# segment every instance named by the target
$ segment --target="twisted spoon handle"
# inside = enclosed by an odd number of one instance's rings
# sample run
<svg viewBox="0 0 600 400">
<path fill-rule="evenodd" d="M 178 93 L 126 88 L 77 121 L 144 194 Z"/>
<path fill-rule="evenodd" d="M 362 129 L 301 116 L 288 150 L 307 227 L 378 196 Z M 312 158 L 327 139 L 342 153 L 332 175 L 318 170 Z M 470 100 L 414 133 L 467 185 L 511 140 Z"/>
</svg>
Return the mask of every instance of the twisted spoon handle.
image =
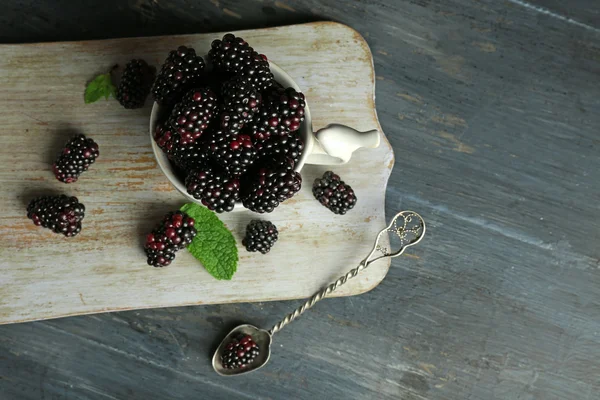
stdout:
<svg viewBox="0 0 600 400">
<path fill-rule="evenodd" d="M 325 297 L 336 290 L 350 279 L 355 277 L 373 262 L 382 258 L 397 257 L 403 253 L 405 249 L 418 243 L 423 237 L 425 233 L 425 223 L 420 215 L 412 211 L 402 211 L 395 215 L 387 227 L 380 231 L 369 254 L 358 266 L 339 278 L 334 282 L 317 292 L 302 305 L 289 314 L 269 331 L 270 336 L 275 334 L 288 324 L 293 321 Z M 400 239 L 400 247 L 394 251 L 389 251 L 383 246 L 378 243 L 383 236 L 386 232 L 392 232 Z M 376 255 L 377 251 L 384 255 Z"/>
<path fill-rule="evenodd" d="M 290 323 L 325 297 L 346 283 L 350 279 L 355 277 L 371 263 L 364 259 L 358 266 L 339 278 L 334 282 L 316 293 L 301 306 L 296 309 L 273 327 L 269 332 L 272 335 L 281 330 L 285 326 Z"/>
</svg>

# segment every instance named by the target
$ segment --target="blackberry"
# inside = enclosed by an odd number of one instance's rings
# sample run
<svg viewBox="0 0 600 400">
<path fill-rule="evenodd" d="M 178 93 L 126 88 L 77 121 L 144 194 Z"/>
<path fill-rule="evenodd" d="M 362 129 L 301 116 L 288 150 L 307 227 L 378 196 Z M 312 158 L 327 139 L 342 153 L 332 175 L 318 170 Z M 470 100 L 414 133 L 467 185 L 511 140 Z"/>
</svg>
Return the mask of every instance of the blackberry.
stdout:
<svg viewBox="0 0 600 400">
<path fill-rule="evenodd" d="M 146 237 L 146 241 L 144 247 L 147 257 L 147 261 L 150 266 L 161 267 L 167 266 L 174 260 L 176 251 L 184 248 L 191 243 L 197 232 L 194 226 L 196 222 L 185 213 L 180 211 L 176 211 L 167 214 L 159 225 L 150 233 Z"/>
<path fill-rule="evenodd" d="M 237 178 L 230 178 L 210 167 L 207 167 L 190 172 L 185 180 L 185 183 L 188 193 L 203 203 L 209 209 L 219 213 L 232 211 L 236 202 L 239 198 L 240 183 Z"/>
<path fill-rule="evenodd" d="M 133 109 L 143 107 L 146 99 L 150 91 L 155 75 L 155 69 L 147 64 L 146 61 L 139 59 L 134 59 L 127 64 L 117 90 L 117 99 L 121 105 L 127 109 Z"/>
<path fill-rule="evenodd" d="M 207 145 L 211 157 L 226 170 L 229 175 L 236 176 L 243 174 L 253 163 L 257 155 L 256 151 L 249 135 L 239 135 L 232 133 L 221 131 L 216 131 Z"/>
<path fill-rule="evenodd" d="M 207 128 L 215 112 L 217 105 L 217 100 L 213 91 L 207 88 L 190 89 L 180 102 L 176 104 L 168 120 L 168 124 L 179 136 L 181 145 L 195 142 Z"/>
<path fill-rule="evenodd" d="M 52 230 L 53 232 L 62 234 L 67 237 L 72 237 L 77 235 L 82 229 L 82 221 L 85 215 L 85 206 L 78 202 L 77 198 L 64 195 L 58 196 L 47 196 L 39 197 L 31 201 L 27 208 L 27 217 L 32 220 L 36 226 L 42 226 Z"/>
<path fill-rule="evenodd" d="M 357 199 L 352 188 L 341 180 L 339 176 L 331 171 L 324 172 L 323 178 L 318 178 L 314 181 L 313 188 L 313 194 L 320 203 L 336 214 L 344 215 L 349 210 L 353 208 L 356 203 Z"/>
<path fill-rule="evenodd" d="M 289 157 L 297 164 L 302 154 L 304 147 L 304 143 L 297 134 L 289 134 L 282 136 L 274 136 L 267 140 L 257 141 L 255 145 L 257 152 L 262 156 L 284 156 Z"/>
<path fill-rule="evenodd" d="M 244 64 L 238 74 L 241 77 L 248 83 L 261 92 L 265 91 L 274 85 L 274 77 L 270 70 L 270 66 L 267 57 L 264 55 L 253 52 L 250 58 L 246 59 Z"/>
<path fill-rule="evenodd" d="M 53 171 L 56 178 L 60 181 L 66 183 L 72 183 L 76 181 L 83 172 L 88 170 L 89 166 L 94 163 L 99 154 L 98 144 L 93 140 L 80 133 L 68 141 L 56 160 L 53 165 Z"/>
<path fill-rule="evenodd" d="M 154 139 L 158 146 L 169 155 L 170 155 L 173 144 L 173 131 L 168 124 L 163 124 L 159 123 L 156 127 L 154 135 Z"/>
<path fill-rule="evenodd" d="M 249 84 L 239 77 L 235 77 L 224 83 L 221 92 L 223 100 L 220 116 L 221 128 L 232 131 L 237 132 L 246 124 L 252 121 L 254 114 L 258 112 L 262 100 L 259 92 Z"/>
<path fill-rule="evenodd" d="M 221 40 L 218 39 L 213 41 L 208 55 L 213 64 L 215 70 L 234 73 L 239 73 L 246 60 L 247 60 L 252 56 L 253 50 L 245 40 L 230 33 L 224 35 Z"/>
<path fill-rule="evenodd" d="M 253 339 L 250 335 L 240 335 L 226 345 L 221 355 L 221 364 L 226 369 L 240 369 L 245 368 L 252 364 L 260 354 L 260 349 Z"/>
<path fill-rule="evenodd" d="M 261 168 L 252 176 L 245 177 L 250 178 L 245 187 L 242 193 L 242 203 L 249 210 L 260 213 L 270 213 L 282 202 L 290 198 L 299 191 L 301 187 L 302 179 L 299 173 L 287 168 L 273 169 L 265 168 Z"/>
<path fill-rule="evenodd" d="M 210 162 L 206 146 L 199 143 L 191 143 L 193 144 L 188 144 L 182 147 L 177 145 L 173 146 L 170 159 L 182 169 L 188 172 L 197 169 L 205 167 Z"/>
<path fill-rule="evenodd" d="M 259 251 L 263 254 L 267 254 L 278 239 L 278 231 L 275 225 L 269 221 L 253 220 L 247 225 L 245 237 L 242 242 L 243 244 L 249 252 L 254 252 Z"/>
<path fill-rule="evenodd" d="M 286 89 L 278 88 L 270 93 L 270 107 L 277 110 L 277 113 L 281 119 L 281 122 L 293 132 L 299 129 L 300 125 L 305 120 L 305 110 L 306 104 L 304 94 L 295 90 L 294 88 L 289 87 Z"/>
<path fill-rule="evenodd" d="M 155 101 L 161 105 L 166 105 L 173 102 L 179 96 L 192 86 L 202 79 L 202 72 L 205 68 L 205 64 L 203 58 L 196 55 L 195 50 L 181 45 L 178 49 L 170 52 L 157 77 L 152 87 L 152 94 Z"/>
<path fill-rule="evenodd" d="M 284 136 L 290 134 L 290 129 L 282 123 L 282 121 L 277 109 L 268 104 L 264 104 L 258 113 L 256 113 L 251 123 L 248 124 L 246 131 L 252 138 L 254 142 L 266 140 L 273 136 Z"/>
</svg>

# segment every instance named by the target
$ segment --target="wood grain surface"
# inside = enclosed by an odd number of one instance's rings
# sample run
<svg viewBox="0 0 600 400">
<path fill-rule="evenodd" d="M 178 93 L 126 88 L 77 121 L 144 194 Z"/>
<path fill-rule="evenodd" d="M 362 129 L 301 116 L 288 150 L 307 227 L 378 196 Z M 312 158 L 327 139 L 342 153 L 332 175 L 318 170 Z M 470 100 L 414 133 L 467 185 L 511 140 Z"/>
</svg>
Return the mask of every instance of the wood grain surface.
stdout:
<svg viewBox="0 0 600 400">
<path fill-rule="evenodd" d="M 336 216 L 315 200 L 311 192 L 312 182 L 330 167 L 313 165 L 303 169 L 303 190 L 267 216 L 245 210 L 220 216 L 238 239 L 240 259 L 237 273 L 230 282 L 214 280 L 188 252 L 179 252 L 172 268 L 149 268 L 141 245 L 145 235 L 167 211 L 179 208 L 186 200 L 171 186 L 155 161 L 148 132 L 150 103 L 142 110 L 127 111 L 114 101 L 86 105 L 81 101 L 86 81 L 115 64 L 125 65 L 133 52 L 159 67 L 170 50 L 184 43 L 205 54 L 218 34 L 210 34 L 81 42 L 0 46 L 0 94 L 1 142 L 0 181 L 5 190 L 0 198 L 0 241 L 4 244 L 0 255 L 4 260 L 0 293 L 0 324 L 72 315 L 128 309 L 248 301 L 265 301 L 307 297 L 352 268 L 368 254 L 379 231 L 386 225 L 384 210 L 385 189 L 393 163 L 393 151 L 384 136 L 378 149 L 359 149 L 348 164 L 334 168 L 355 190 L 359 199 L 355 208 L 344 216 Z M 345 25 L 325 22 L 261 30 L 237 32 L 294 77 L 306 95 L 316 130 L 335 121 L 361 130 L 380 129 L 374 107 L 374 74 L 370 50 L 358 33 Z M 26 220 L 25 204 L 38 193 L 64 193 L 77 196 L 87 208 L 82 233 L 73 239 L 60 237 Z M 98 141 L 101 154 L 96 163 L 75 183 L 67 185 L 55 180 L 51 171 L 52 156 L 73 132 L 81 132 Z M 247 223 L 254 218 L 268 219 L 278 226 L 281 239 L 268 255 L 246 252 L 241 243 Z M 382 280 L 390 265 L 389 259 L 377 262 L 332 295 L 352 295 L 370 290 Z M 347 96 L 335 99 L 330 93 L 345 91 Z M 296 35 L 307 39 L 299 43 L 289 40 Z M 347 68 L 337 64 L 345 60 Z M 10 135 L 20 129 L 21 135 Z"/>
<path fill-rule="evenodd" d="M 207 2 L 165 1 L 46 2 L 37 0 L 7 1 L 0 16 L 0 38 L 6 42 L 74 40 L 247 29 L 320 20 L 335 20 L 356 28 L 368 42 L 375 60 L 377 116 L 397 156 L 385 199 L 388 218 L 398 209 L 416 209 L 428 220 L 428 236 L 409 256 L 394 260 L 386 278 L 375 289 L 363 295 L 325 300 L 276 337 L 269 366 L 238 381 L 214 376 L 208 361 L 222 334 L 241 321 L 269 327 L 300 301 L 212 305 L 123 312 L 0 326 L 0 398 L 5 399 L 234 399 L 555 400 L 596 400 L 600 391 L 600 246 L 600 160 L 598 156 L 600 123 L 600 6 L 597 1 L 515 0 L 472 0 L 248 1 L 243 3 L 227 0 Z"/>
</svg>

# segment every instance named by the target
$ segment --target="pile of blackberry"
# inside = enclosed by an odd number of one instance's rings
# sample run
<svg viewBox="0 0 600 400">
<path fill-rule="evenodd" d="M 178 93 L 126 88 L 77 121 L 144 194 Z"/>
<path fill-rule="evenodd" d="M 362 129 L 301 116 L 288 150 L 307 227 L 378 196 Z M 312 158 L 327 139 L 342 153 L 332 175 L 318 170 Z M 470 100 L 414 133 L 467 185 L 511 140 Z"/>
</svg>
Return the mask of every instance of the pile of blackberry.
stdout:
<svg viewBox="0 0 600 400">
<path fill-rule="evenodd" d="M 255 361 L 255 360 L 260 354 L 260 349 L 253 339 L 250 335 L 241 335 L 234 339 L 226 345 L 221 355 L 221 363 L 224 369 L 239 369 L 246 368 Z"/>
<path fill-rule="evenodd" d="M 85 206 L 79 202 L 77 198 L 64 195 L 58 196 L 49 196 L 39 197 L 31 201 L 27 208 L 27 215 L 33 222 L 36 226 L 41 226 L 50 229 L 56 233 L 62 234 L 67 237 L 72 237 L 77 235 L 81 231 L 82 227 L 81 223 L 85 215 Z"/>
<path fill-rule="evenodd" d="M 191 243 L 197 232 L 194 226 L 196 221 L 182 211 L 175 211 L 167 214 L 154 230 L 146 236 L 146 241 L 144 247 L 147 257 L 148 264 L 155 267 L 163 267 L 167 266 L 175 259 L 175 255 L 177 251 L 184 248 Z"/>
<path fill-rule="evenodd" d="M 208 56 L 210 60 L 208 69 L 192 49 L 182 46 L 170 53 L 155 82 L 152 93 L 156 101 L 164 106 L 165 113 L 158 124 L 153 138 L 179 172 L 189 194 L 200 201 L 210 209 L 220 213 L 233 210 L 237 201 L 242 203 L 246 208 L 259 213 L 271 212 L 281 203 L 299 191 L 302 180 L 294 168 L 299 161 L 304 147 L 299 131 L 304 118 L 306 103 L 304 95 L 293 88 L 284 88 L 274 80 L 267 57 L 255 51 L 244 39 L 230 33 L 212 43 Z"/>
</svg>

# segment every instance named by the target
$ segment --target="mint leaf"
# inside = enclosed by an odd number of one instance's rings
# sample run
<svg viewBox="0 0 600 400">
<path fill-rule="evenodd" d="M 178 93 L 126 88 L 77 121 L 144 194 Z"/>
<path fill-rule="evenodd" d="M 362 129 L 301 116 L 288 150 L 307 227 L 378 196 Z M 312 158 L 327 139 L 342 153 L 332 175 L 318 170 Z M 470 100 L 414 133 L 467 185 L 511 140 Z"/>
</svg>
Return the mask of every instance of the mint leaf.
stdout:
<svg viewBox="0 0 600 400">
<path fill-rule="evenodd" d="M 111 76 L 110 72 L 103 74 L 99 75 L 92 80 L 86 87 L 84 97 L 85 104 L 89 104 L 95 102 L 104 96 L 107 101 L 110 95 L 116 98 L 116 87 L 112 83 Z"/>
<path fill-rule="evenodd" d="M 215 213 L 202 206 L 192 203 L 187 203 L 179 209 L 195 220 L 195 226 L 197 233 L 191 244 L 186 247 L 193 256 L 201 262 L 209 273 L 218 280 L 230 280 L 237 270 L 238 254 L 235 238 Z"/>
</svg>

